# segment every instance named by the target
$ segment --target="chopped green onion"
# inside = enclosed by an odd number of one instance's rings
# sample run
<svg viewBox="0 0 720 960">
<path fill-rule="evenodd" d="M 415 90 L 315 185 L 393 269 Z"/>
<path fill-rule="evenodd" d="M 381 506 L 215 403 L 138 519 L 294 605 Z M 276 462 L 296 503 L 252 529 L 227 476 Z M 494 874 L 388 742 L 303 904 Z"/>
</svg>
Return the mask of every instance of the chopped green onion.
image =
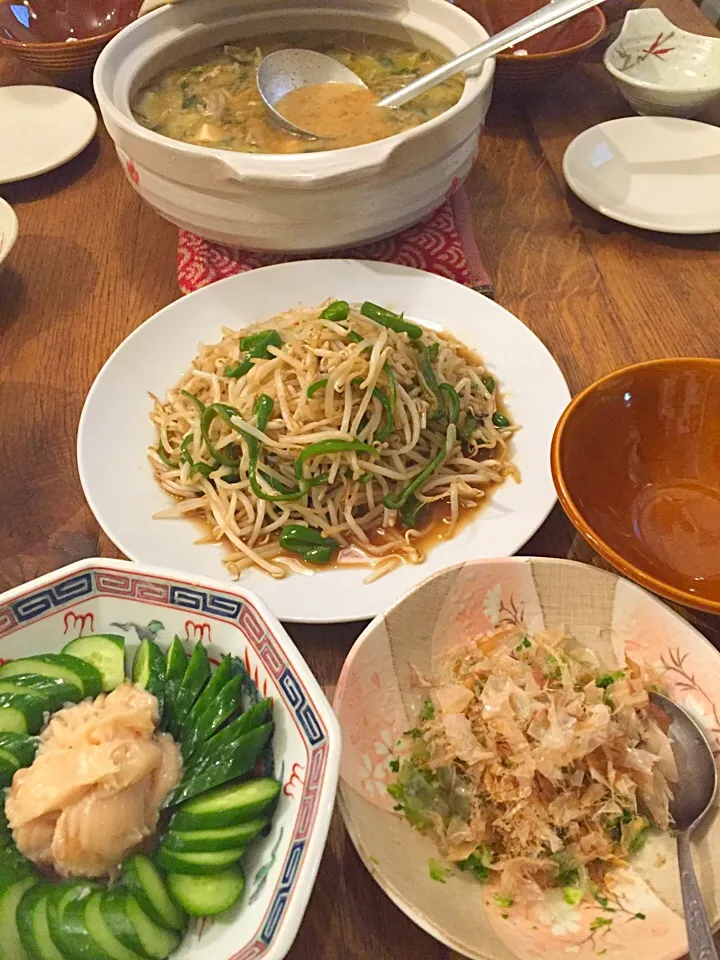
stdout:
<svg viewBox="0 0 720 960">
<path fill-rule="evenodd" d="M 432 720 L 435 715 L 435 709 L 433 704 L 431 700 L 426 700 L 424 703 L 419 715 L 421 720 Z"/>
<path fill-rule="evenodd" d="M 514 901 L 511 897 L 507 897 L 496 894 L 494 897 L 494 901 L 498 907 L 504 908 L 508 908 L 512 906 Z"/>
<path fill-rule="evenodd" d="M 596 686 L 600 688 L 606 689 L 618 680 L 619 680 L 625 677 L 625 670 L 619 670 L 602 675 L 596 679 Z"/>
<path fill-rule="evenodd" d="M 577 906 L 582 901 L 584 894 L 583 888 L 572 886 L 566 886 L 562 888 L 563 898 L 570 906 Z"/>
<path fill-rule="evenodd" d="M 391 759 L 388 765 L 390 770 L 395 773 L 399 772 L 400 765 L 400 761 L 397 759 Z"/>
<path fill-rule="evenodd" d="M 430 878 L 435 881 L 445 883 L 448 877 L 452 873 L 451 869 L 444 866 L 434 858 L 431 858 L 428 862 Z"/>
</svg>

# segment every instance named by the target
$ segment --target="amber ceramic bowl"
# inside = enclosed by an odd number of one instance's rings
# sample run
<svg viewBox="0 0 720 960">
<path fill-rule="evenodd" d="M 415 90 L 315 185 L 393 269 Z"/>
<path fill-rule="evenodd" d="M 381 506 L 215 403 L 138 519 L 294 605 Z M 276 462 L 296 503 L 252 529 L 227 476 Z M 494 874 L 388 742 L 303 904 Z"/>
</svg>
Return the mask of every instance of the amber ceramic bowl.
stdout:
<svg viewBox="0 0 720 960">
<path fill-rule="evenodd" d="M 559 498 L 572 523 L 595 550 L 630 578 L 666 598 L 720 615 L 720 359 L 684 358 L 652 361 L 624 368 L 600 379 L 572 400 L 558 422 L 551 448 L 552 473 Z"/>
<path fill-rule="evenodd" d="M 594 7 L 549 30 L 530 38 L 496 57 L 496 83 L 507 88 L 534 89 L 541 92 L 544 82 L 559 77 L 581 58 L 585 52 L 600 40 L 606 31 L 606 18 L 600 7 Z M 474 16 L 491 35 L 495 34 L 544 6 L 546 0 L 456 0 L 456 4 Z"/>
<path fill-rule="evenodd" d="M 137 16 L 141 0 L 0 0 L 0 53 L 5 52 L 16 56 L 41 72 L 56 76 L 89 72 L 102 49 L 119 31 Z"/>
</svg>

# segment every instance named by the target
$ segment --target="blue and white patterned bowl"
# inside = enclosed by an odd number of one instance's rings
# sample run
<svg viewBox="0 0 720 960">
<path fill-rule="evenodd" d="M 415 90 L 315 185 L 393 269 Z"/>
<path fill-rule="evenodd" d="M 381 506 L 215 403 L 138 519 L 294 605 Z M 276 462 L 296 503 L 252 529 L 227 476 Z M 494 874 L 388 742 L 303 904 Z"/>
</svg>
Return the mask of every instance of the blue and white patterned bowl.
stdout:
<svg viewBox="0 0 720 960">
<path fill-rule="evenodd" d="M 245 860 L 246 888 L 241 906 L 227 917 L 195 922 L 175 956 L 176 960 L 279 960 L 288 953 L 302 919 L 325 845 L 337 784 L 341 744 L 338 724 L 321 688 L 283 627 L 260 600 L 241 588 L 230 589 L 196 577 L 116 560 L 89 559 L 66 567 L 0 595 L 0 657 L 4 660 L 45 652 L 58 652 L 65 643 L 80 635 L 98 632 L 124 632 L 130 659 L 143 636 L 156 639 L 164 648 L 177 633 L 189 646 L 200 640 L 208 645 L 210 657 L 217 660 L 227 652 L 242 658 L 261 696 L 273 697 L 275 728 L 271 764 L 283 787 L 270 834 L 252 845 Z"/>
</svg>

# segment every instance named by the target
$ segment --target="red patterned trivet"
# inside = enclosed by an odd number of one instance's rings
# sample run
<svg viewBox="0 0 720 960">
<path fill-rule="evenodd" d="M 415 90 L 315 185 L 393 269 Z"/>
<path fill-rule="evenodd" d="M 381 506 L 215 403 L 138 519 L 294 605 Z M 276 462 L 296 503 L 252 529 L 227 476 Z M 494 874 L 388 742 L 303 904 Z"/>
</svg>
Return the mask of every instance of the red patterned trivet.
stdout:
<svg viewBox="0 0 720 960">
<path fill-rule="evenodd" d="M 475 241 L 470 210 L 465 191 L 461 188 L 425 221 L 388 239 L 367 244 L 343 251 L 314 255 L 317 259 L 336 257 L 376 260 L 414 267 L 444 276 L 471 287 L 488 296 L 493 296 L 492 282 L 483 264 Z M 178 280 L 181 291 L 186 294 L 215 281 L 259 267 L 306 258 L 301 255 L 258 253 L 234 249 L 209 242 L 187 231 L 180 231 L 178 250 Z"/>
</svg>

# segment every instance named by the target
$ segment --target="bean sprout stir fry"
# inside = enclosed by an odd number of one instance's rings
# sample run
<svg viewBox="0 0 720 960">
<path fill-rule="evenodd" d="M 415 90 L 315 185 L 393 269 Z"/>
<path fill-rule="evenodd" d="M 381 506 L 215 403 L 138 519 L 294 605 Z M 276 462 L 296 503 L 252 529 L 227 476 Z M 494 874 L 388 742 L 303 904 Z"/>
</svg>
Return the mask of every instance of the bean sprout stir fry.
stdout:
<svg viewBox="0 0 720 960">
<path fill-rule="evenodd" d="M 491 489 L 510 475 L 519 478 L 508 449 L 515 426 L 500 407 L 496 381 L 478 358 L 456 339 L 429 331 L 384 308 L 368 302 L 356 307 L 334 299 L 317 307 L 302 306 L 239 332 L 225 329 L 219 343 L 200 346 L 192 365 L 163 401 L 155 398 L 151 418 L 157 429 L 157 442 L 148 453 L 160 486 L 178 501 L 156 517 L 196 516 L 208 522 L 207 542 L 225 541 L 231 547 L 224 560 L 233 576 L 252 565 L 277 578 L 287 575 L 290 556 L 316 566 L 336 561 L 372 566 L 370 581 L 404 561 L 419 563 L 425 559 L 420 541 L 429 523 L 440 513 L 451 536 L 463 510 L 477 506 Z"/>
</svg>

